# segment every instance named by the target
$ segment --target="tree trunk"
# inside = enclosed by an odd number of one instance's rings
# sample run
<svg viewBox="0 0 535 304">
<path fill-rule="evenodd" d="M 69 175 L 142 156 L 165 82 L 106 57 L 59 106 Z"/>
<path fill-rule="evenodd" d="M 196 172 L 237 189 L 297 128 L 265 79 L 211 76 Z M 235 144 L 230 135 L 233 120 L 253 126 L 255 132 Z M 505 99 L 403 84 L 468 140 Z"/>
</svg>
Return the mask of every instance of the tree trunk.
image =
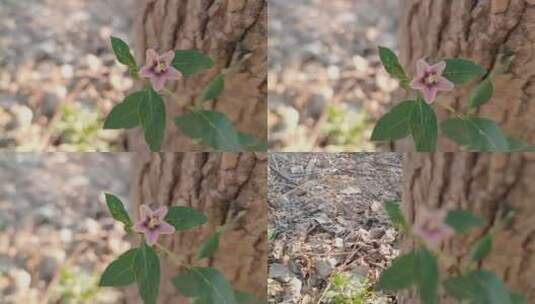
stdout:
<svg viewBox="0 0 535 304">
<path fill-rule="evenodd" d="M 265 141 L 267 137 L 266 117 L 267 113 L 267 6 L 266 0 L 142 0 L 139 5 L 139 10 L 135 23 L 135 47 L 138 62 L 144 62 L 145 50 L 149 48 L 157 49 L 161 52 L 171 49 L 198 49 L 215 60 L 215 68 L 195 76 L 179 81 L 173 89 L 182 100 L 191 103 L 213 76 L 225 69 L 241 61 L 237 68 L 225 76 L 225 89 L 221 96 L 209 105 L 212 109 L 225 113 L 232 121 L 238 130 L 251 134 Z M 166 98 L 168 117 L 166 134 L 161 151 L 198 151 L 204 149 L 179 132 L 171 119 L 184 113 L 184 109 L 177 105 L 177 101 Z M 146 150 L 141 130 L 137 129 L 130 133 L 128 144 L 131 151 Z"/>
<path fill-rule="evenodd" d="M 203 264 L 220 270 L 236 289 L 256 294 L 261 299 L 266 299 L 267 255 L 266 241 L 267 235 L 267 217 L 266 200 L 267 186 L 266 158 L 264 154 L 246 153 L 155 153 L 151 154 L 138 154 L 137 161 L 138 166 L 133 188 L 134 208 L 137 213 L 140 204 L 149 204 L 176 205 L 179 201 L 186 206 L 202 211 L 208 216 L 209 221 L 200 228 L 178 234 L 173 238 L 167 238 L 166 246 L 181 256 L 186 257 L 188 262 L 194 262 L 196 250 L 205 238 L 216 230 L 217 226 L 223 225 L 241 211 L 246 211 L 245 216 L 240 219 L 236 228 L 223 234 L 218 251 L 213 258 Z M 169 280 L 180 271 L 171 263 L 162 258 L 162 277 L 159 303 L 188 303 L 179 296 Z M 140 300 L 135 289 L 129 294 L 132 304 Z"/>
<path fill-rule="evenodd" d="M 451 57 L 467 58 L 476 61 L 489 71 L 501 65 L 498 60 L 505 49 L 512 50 L 516 56 L 509 72 L 494 79 L 495 93 L 489 104 L 482 107 L 478 114 L 491 119 L 499 124 L 506 134 L 533 143 L 535 142 L 535 122 L 532 118 L 535 114 L 535 107 L 532 102 L 535 94 L 535 0 L 415 0 L 403 0 L 400 27 L 400 61 L 414 74 L 417 60 L 424 57 L 434 60 Z M 453 107 L 459 109 L 467 104 L 468 93 L 471 87 L 463 87 L 445 96 L 445 101 Z M 459 147 L 441 135 L 437 151 L 458 151 Z M 397 150 L 413 150 L 412 145 L 408 140 L 396 145 Z M 447 112 L 441 109 L 439 113 L 439 122 L 447 116 Z"/>
<path fill-rule="evenodd" d="M 479 265 L 495 272 L 503 278 L 509 288 L 527 295 L 530 303 L 534 303 L 535 296 L 535 205 L 532 201 L 535 196 L 535 154 L 483 154 L 459 152 L 457 153 L 409 153 L 404 160 L 404 179 L 403 206 L 405 214 L 413 221 L 418 207 L 422 205 L 438 208 L 455 208 L 467 210 L 479 215 L 487 220 L 486 227 L 466 236 L 458 237 L 444 245 L 444 250 L 452 255 L 464 256 L 469 249 L 467 243 L 487 231 L 497 220 L 498 214 L 506 208 L 511 208 L 517 212 L 510 229 L 501 229 L 494 239 L 494 248 L 491 254 Z M 411 293 L 403 296 L 400 303 L 418 303 L 415 295 Z M 448 272 L 452 265 L 441 265 L 443 272 Z M 413 245 L 406 242 L 406 249 Z M 439 303 L 451 303 L 444 299 Z"/>
<path fill-rule="evenodd" d="M 417 59 L 425 57 L 433 60 L 450 57 L 468 58 L 476 61 L 490 71 L 499 65 L 498 60 L 505 49 L 514 50 L 515 57 L 509 72 L 494 79 L 495 93 L 490 103 L 481 108 L 478 114 L 498 122 L 506 134 L 533 143 L 535 139 L 533 116 L 535 109 L 530 103 L 535 93 L 535 31 L 535 0 L 521 0 L 453 1 L 447 0 L 404 0 L 400 25 L 400 57 L 402 62 L 413 74 Z M 414 221 L 416 207 L 423 205 L 468 209 L 488 220 L 486 228 L 465 237 L 458 238 L 446 244 L 445 251 L 458 256 L 466 253 L 466 243 L 483 234 L 496 220 L 498 212 L 509 206 L 517 210 L 517 214 L 511 229 L 500 231 L 496 237 L 494 252 L 480 265 L 498 273 L 505 281 L 509 288 L 526 293 L 532 302 L 535 298 L 535 228 L 535 206 L 532 201 L 535 194 L 535 189 L 530 181 L 535 173 L 534 154 L 490 154 L 448 153 L 424 154 L 410 153 L 405 160 L 404 212 Z M 466 87 L 445 95 L 445 102 L 458 109 L 464 106 L 470 87 Z M 440 136 L 438 151 L 457 151 L 459 146 Z M 418 303 L 414 292 L 402 295 L 401 303 Z M 412 144 L 408 141 L 395 144 L 396 150 L 412 150 Z M 448 114 L 439 109 L 439 121 L 443 120 Z M 451 265 L 440 265 L 447 272 Z M 412 244 L 405 243 L 409 249 Z"/>
</svg>

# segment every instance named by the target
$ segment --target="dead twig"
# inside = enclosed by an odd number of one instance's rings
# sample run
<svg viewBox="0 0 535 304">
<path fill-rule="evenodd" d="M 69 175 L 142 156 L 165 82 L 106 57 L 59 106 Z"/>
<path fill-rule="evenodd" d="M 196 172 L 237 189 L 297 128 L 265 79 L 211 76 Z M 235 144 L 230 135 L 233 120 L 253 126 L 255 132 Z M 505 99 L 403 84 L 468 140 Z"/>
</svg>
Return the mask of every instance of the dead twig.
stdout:
<svg viewBox="0 0 535 304">
<path fill-rule="evenodd" d="M 285 180 L 290 183 L 297 186 L 299 184 L 292 179 L 284 174 L 273 166 L 269 165 L 270 169 L 274 171 L 278 175 Z"/>
</svg>

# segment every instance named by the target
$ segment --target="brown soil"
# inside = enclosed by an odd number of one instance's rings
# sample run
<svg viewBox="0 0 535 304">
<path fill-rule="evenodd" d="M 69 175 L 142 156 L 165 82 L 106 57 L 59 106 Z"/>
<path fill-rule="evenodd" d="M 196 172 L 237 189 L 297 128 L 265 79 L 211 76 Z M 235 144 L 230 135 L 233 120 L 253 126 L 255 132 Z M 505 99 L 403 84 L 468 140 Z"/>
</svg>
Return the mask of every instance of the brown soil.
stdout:
<svg viewBox="0 0 535 304">
<path fill-rule="evenodd" d="M 270 243 L 269 250 L 270 277 L 268 282 L 270 303 L 317 303 L 327 286 L 330 276 L 336 273 L 357 275 L 370 282 L 374 282 L 379 274 L 398 253 L 396 244 L 397 232 L 389 223 L 383 208 L 383 201 L 388 200 L 399 200 L 401 195 L 401 155 L 390 153 L 319 154 L 303 153 L 295 154 L 272 154 L 269 159 L 269 167 L 268 190 Z M 387 303 L 389 298 L 379 295 L 371 299 L 372 303 Z"/>
</svg>

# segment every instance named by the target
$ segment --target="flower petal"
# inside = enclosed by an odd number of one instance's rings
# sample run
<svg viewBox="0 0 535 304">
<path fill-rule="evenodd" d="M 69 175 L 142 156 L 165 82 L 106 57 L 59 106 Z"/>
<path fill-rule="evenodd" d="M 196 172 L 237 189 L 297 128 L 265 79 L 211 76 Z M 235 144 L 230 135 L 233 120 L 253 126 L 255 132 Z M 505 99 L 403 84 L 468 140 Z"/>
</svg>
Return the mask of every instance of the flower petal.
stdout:
<svg viewBox="0 0 535 304">
<path fill-rule="evenodd" d="M 144 204 L 140 206 L 140 221 L 144 221 L 148 219 L 153 213 L 151 209 L 146 205 Z"/>
<path fill-rule="evenodd" d="M 417 90 L 421 90 L 425 88 L 426 88 L 426 86 L 421 78 L 416 78 L 412 80 L 410 84 L 410 87 Z"/>
<path fill-rule="evenodd" d="M 152 66 L 149 66 L 148 64 L 144 66 L 140 69 L 139 75 L 144 78 L 149 78 L 155 75 L 154 70 L 153 72 Z"/>
<path fill-rule="evenodd" d="M 421 89 L 422 94 L 425 101 L 429 104 L 433 103 L 433 102 L 435 99 L 438 91 L 436 86 L 432 86 L 434 87 L 428 87 Z"/>
<path fill-rule="evenodd" d="M 166 66 L 171 66 L 171 64 L 175 56 L 175 52 L 171 50 L 167 52 L 166 52 L 160 56 L 160 61 L 165 63 Z"/>
<path fill-rule="evenodd" d="M 166 79 L 163 75 L 154 75 L 154 76 L 150 78 L 151 83 L 155 91 L 161 91 L 165 85 Z"/>
<path fill-rule="evenodd" d="M 438 90 L 441 91 L 450 91 L 454 89 L 454 84 L 446 78 L 444 77 L 440 77 L 435 85 Z"/>
<path fill-rule="evenodd" d="M 430 68 L 429 66 L 429 71 L 436 73 L 438 75 L 442 75 L 442 74 L 446 67 L 446 63 L 445 61 L 441 61 L 432 66 Z"/>
<path fill-rule="evenodd" d="M 153 216 L 157 217 L 160 221 L 163 221 L 168 211 L 167 207 L 166 206 L 162 206 L 153 212 Z"/>
<path fill-rule="evenodd" d="M 416 222 L 413 226 L 412 229 L 412 234 L 419 237 L 423 240 L 427 240 L 428 238 L 428 236 L 421 223 Z"/>
<path fill-rule="evenodd" d="M 444 229 L 445 239 L 453 237 L 455 234 L 455 230 L 450 226 L 444 222 Z"/>
<path fill-rule="evenodd" d="M 147 226 L 145 225 L 145 221 L 139 221 L 135 223 L 133 227 L 133 230 L 137 232 L 144 233 L 148 230 Z"/>
<path fill-rule="evenodd" d="M 151 246 L 153 246 L 157 241 L 159 237 L 159 234 L 157 230 L 148 230 L 144 233 L 147 243 Z"/>
<path fill-rule="evenodd" d="M 416 64 L 417 70 L 417 78 L 423 78 L 430 67 L 428 63 L 422 58 L 423 59 L 419 59 Z"/>
<path fill-rule="evenodd" d="M 429 237 L 425 238 L 425 242 L 428 247 L 433 250 L 438 248 L 441 242 L 442 242 L 442 238 L 440 238 L 436 236 L 427 236 Z"/>
<path fill-rule="evenodd" d="M 152 66 L 158 63 L 159 57 L 158 53 L 153 49 L 150 49 L 150 48 L 146 50 L 146 65 L 151 66 Z"/>
<path fill-rule="evenodd" d="M 447 209 L 439 209 L 433 210 L 423 206 L 418 208 L 418 211 L 416 216 L 416 220 L 412 228 L 413 234 L 421 238 L 425 243 L 428 248 L 434 249 L 438 247 L 443 241 L 448 239 L 455 235 L 454 230 L 445 222 L 447 215 Z"/>
<path fill-rule="evenodd" d="M 171 66 L 167 68 L 163 75 L 166 78 L 171 80 L 178 79 L 182 78 L 182 73 L 173 67 Z"/>
<path fill-rule="evenodd" d="M 172 234 L 175 232 L 175 228 L 171 225 L 165 222 L 161 222 L 156 231 L 161 234 Z"/>
</svg>

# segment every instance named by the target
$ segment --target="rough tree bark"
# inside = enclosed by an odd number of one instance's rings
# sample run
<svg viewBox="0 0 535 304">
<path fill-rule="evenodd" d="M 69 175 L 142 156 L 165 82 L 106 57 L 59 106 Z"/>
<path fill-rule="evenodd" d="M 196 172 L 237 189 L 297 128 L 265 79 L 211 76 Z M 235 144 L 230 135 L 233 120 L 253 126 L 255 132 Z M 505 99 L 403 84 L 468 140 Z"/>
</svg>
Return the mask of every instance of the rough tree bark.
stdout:
<svg viewBox="0 0 535 304">
<path fill-rule="evenodd" d="M 165 239 L 164 244 L 178 254 L 187 258 L 188 262 L 193 262 L 196 250 L 202 242 L 218 225 L 223 225 L 240 211 L 245 210 L 247 214 L 238 221 L 236 228 L 223 234 L 218 252 L 203 265 L 218 268 L 232 284 L 234 288 L 256 294 L 261 299 L 266 299 L 267 255 L 266 239 L 267 235 L 267 217 L 266 200 L 267 186 L 266 158 L 265 154 L 245 153 L 155 153 L 151 154 L 138 154 L 136 162 L 137 171 L 133 186 L 134 210 L 139 210 L 139 204 L 174 205 L 181 201 L 185 206 L 194 208 L 207 214 L 209 222 L 199 228 Z M 179 296 L 169 280 L 180 271 L 171 263 L 162 259 L 162 279 L 159 303 L 188 303 Z M 139 299 L 135 288 L 128 296 L 132 303 L 138 303 Z"/>
<path fill-rule="evenodd" d="M 535 122 L 532 118 L 535 113 L 533 102 L 535 94 L 535 0 L 403 0 L 401 8 L 402 14 L 400 24 L 400 59 L 405 66 L 410 67 L 409 71 L 414 73 L 417 59 L 426 57 L 432 60 L 449 57 L 467 58 L 475 60 L 488 70 L 495 68 L 504 49 L 513 50 L 516 56 L 509 72 L 495 79 L 495 93 L 493 99 L 481 109 L 479 114 L 498 122 L 506 134 L 533 143 L 535 142 Z M 465 105 L 470 86 L 445 96 L 445 101 L 458 109 Z M 458 151 L 458 146 L 442 136 L 439 142 L 438 151 Z M 411 143 L 406 141 L 395 146 L 396 150 L 404 151 L 413 150 Z M 446 111 L 440 109 L 439 120 L 442 121 L 447 115 Z"/>
<path fill-rule="evenodd" d="M 139 2 L 139 10 L 135 22 L 135 48 L 138 62 L 144 62 L 145 50 L 150 47 L 163 51 L 171 49 L 196 49 L 200 50 L 215 60 L 216 66 L 208 72 L 178 82 L 172 90 L 184 101 L 193 102 L 194 97 L 198 95 L 211 78 L 223 69 L 241 63 L 237 69 L 226 75 L 226 86 L 222 95 L 210 106 L 216 110 L 226 113 L 240 131 L 249 133 L 265 141 L 267 137 L 267 127 L 266 123 L 267 103 L 267 4 L 265 0 L 143 0 Z M 199 151 L 203 148 L 195 144 L 179 132 L 172 122 L 172 118 L 183 113 L 183 109 L 178 106 L 176 101 L 167 98 L 166 103 L 168 118 L 166 134 L 161 151 Z M 137 151 L 146 149 L 140 130 L 133 130 L 128 139 L 129 150 Z"/>
<path fill-rule="evenodd" d="M 459 152 L 457 153 L 408 153 L 404 161 L 404 182 L 403 205 L 405 214 L 413 221 L 418 207 L 424 205 L 437 208 L 459 208 L 471 211 L 487 219 L 487 226 L 467 236 L 458 237 L 444 245 L 445 251 L 457 256 L 466 255 L 468 242 L 480 236 L 496 222 L 499 212 L 508 206 L 517 212 L 511 228 L 500 230 L 494 240 L 495 248 L 491 255 L 482 262 L 481 266 L 494 271 L 502 277 L 509 288 L 526 294 L 529 299 L 528 303 L 534 303 L 535 296 L 535 205 L 532 201 L 535 196 L 535 154 L 483 154 Z M 400 303 L 418 303 L 415 293 L 404 294 Z M 451 265 L 441 264 L 441 268 L 446 272 L 451 269 Z M 439 303 L 452 303 L 445 299 Z M 409 248 L 413 245 L 407 242 L 405 246 Z"/>
<path fill-rule="evenodd" d="M 535 111 L 532 103 L 535 90 L 535 0 L 496 0 L 476 1 L 462 0 L 458 1 L 442 0 L 404 0 L 402 8 L 402 17 L 400 23 L 400 59 L 414 74 L 415 62 L 420 58 L 437 59 L 447 57 L 460 57 L 473 59 L 489 70 L 497 66 L 502 50 L 508 48 L 516 53 L 510 72 L 495 79 L 495 93 L 490 103 L 482 108 L 479 114 L 497 121 L 507 134 L 531 142 L 535 142 L 535 124 L 532 118 Z M 410 153 L 405 160 L 404 210 L 414 220 L 416 207 L 422 205 L 465 208 L 483 216 L 489 221 L 487 228 L 496 220 L 497 213 L 507 204 L 518 211 L 512 230 L 500 231 L 495 242 L 497 249 L 482 264 L 501 275 L 509 287 L 527 294 L 532 302 L 535 298 L 535 227 L 535 206 L 531 200 L 535 194 L 535 188 L 531 180 L 535 174 L 534 154 L 489 154 L 449 153 L 425 154 Z M 446 250 L 454 254 L 465 253 L 464 244 L 483 232 L 478 231 L 468 237 L 454 240 L 446 245 Z M 455 108 L 460 108 L 464 105 L 469 87 L 450 93 L 444 98 Z M 458 147 L 447 139 L 440 137 L 438 151 L 457 151 Z M 416 303 L 415 294 L 404 294 L 400 303 Z M 412 150 L 411 142 L 402 142 L 395 145 L 396 150 Z M 439 111 L 439 120 L 443 120 L 448 114 L 444 111 Z M 440 265 L 446 272 L 451 265 Z"/>
</svg>

